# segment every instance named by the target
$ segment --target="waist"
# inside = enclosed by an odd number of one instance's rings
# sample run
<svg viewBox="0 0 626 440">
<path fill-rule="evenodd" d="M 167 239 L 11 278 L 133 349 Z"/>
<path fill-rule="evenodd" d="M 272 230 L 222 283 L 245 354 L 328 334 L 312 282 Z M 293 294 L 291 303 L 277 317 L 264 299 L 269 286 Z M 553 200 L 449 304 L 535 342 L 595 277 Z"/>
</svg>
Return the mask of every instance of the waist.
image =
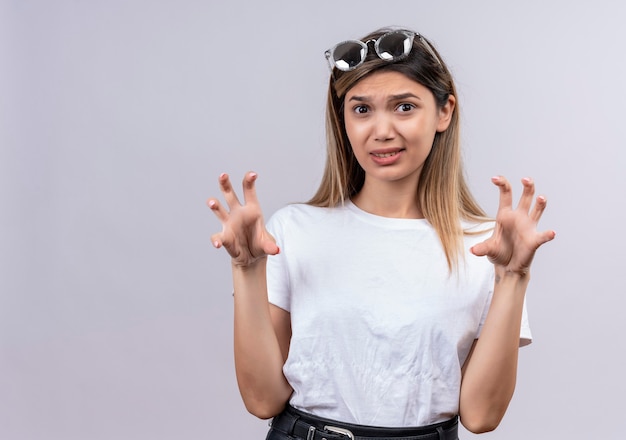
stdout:
<svg viewBox="0 0 626 440">
<path fill-rule="evenodd" d="M 431 425 L 419 427 L 402 427 L 396 428 L 368 426 L 345 423 L 312 415 L 298 410 L 288 405 L 283 412 L 274 418 L 271 425 L 273 429 L 294 437 L 309 440 L 368 440 L 372 439 L 389 440 L 399 439 L 404 440 L 458 440 L 458 416 L 447 421 Z"/>
</svg>

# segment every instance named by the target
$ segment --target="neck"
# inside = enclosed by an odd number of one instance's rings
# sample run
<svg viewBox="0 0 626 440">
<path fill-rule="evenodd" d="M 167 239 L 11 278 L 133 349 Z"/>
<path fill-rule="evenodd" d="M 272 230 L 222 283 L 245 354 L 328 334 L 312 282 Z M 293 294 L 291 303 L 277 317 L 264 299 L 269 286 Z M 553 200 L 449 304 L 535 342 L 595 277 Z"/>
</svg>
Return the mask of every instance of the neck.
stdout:
<svg viewBox="0 0 626 440">
<path fill-rule="evenodd" d="M 369 184 L 367 178 L 363 187 L 356 195 L 352 197 L 352 202 L 361 209 L 372 214 L 392 218 L 407 218 L 420 219 L 424 218 L 417 200 L 417 187 L 414 181 L 403 185 L 396 182 L 377 182 L 377 185 Z"/>
</svg>

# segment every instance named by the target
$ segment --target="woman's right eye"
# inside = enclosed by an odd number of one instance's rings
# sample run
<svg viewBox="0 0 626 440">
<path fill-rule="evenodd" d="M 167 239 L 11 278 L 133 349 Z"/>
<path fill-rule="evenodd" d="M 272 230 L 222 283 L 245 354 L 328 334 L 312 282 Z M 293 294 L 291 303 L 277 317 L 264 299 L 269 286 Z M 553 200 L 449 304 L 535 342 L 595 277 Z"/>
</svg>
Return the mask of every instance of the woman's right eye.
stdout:
<svg viewBox="0 0 626 440">
<path fill-rule="evenodd" d="M 359 105 L 354 107 L 354 112 L 358 114 L 364 114 L 368 112 L 370 110 L 364 105 Z"/>
</svg>

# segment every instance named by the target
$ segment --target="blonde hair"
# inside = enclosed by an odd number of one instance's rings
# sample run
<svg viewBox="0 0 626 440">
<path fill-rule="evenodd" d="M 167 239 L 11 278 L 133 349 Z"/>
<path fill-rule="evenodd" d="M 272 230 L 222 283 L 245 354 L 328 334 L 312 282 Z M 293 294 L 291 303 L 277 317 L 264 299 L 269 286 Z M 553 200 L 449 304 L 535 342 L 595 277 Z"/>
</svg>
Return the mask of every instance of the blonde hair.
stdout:
<svg viewBox="0 0 626 440">
<path fill-rule="evenodd" d="M 434 47 L 422 37 L 416 34 L 410 54 L 406 58 L 392 62 L 382 61 L 371 49 L 363 64 L 354 70 L 345 72 L 334 68 L 329 83 L 326 116 L 327 157 L 322 181 L 316 193 L 307 203 L 314 206 L 331 207 L 341 204 L 358 193 L 364 184 L 365 174 L 353 153 L 345 128 L 343 117 L 344 96 L 357 82 L 374 72 L 387 71 L 399 72 L 428 88 L 432 92 L 439 107 L 445 105 L 450 95 L 457 98 L 449 126 L 445 131 L 436 133 L 431 151 L 425 162 L 418 182 L 417 201 L 424 216 L 434 228 L 440 239 L 450 270 L 457 267 L 462 248 L 464 231 L 460 220 L 479 222 L 488 221 L 487 216 L 472 195 L 465 181 L 460 144 L 460 128 L 458 98 L 452 76 Z M 374 39 L 393 29 L 380 29 L 363 38 L 362 42 Z"/>
</svg>

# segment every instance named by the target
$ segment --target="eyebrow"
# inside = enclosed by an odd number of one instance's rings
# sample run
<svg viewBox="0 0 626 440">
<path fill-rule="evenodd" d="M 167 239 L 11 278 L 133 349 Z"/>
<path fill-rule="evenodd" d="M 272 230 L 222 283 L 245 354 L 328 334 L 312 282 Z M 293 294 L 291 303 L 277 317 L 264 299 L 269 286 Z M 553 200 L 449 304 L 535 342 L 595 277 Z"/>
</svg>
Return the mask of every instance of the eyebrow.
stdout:
<svg viewBox="0 0 626 440">
<path fill-rule="evenodd" d="M 390 100 L 400 100 L 409 98 L 413 98 L 421 100 L 421 98 L 413 93 L 407 92 L 408 93 L 403 93 L 395 95 L 391 95 L 389 99 Z M 371 98 L 367 96 L 359 96 L 355 95 L 348 100 L 351 101 L 366 102 L 371 100 Z"/>
</svg>

